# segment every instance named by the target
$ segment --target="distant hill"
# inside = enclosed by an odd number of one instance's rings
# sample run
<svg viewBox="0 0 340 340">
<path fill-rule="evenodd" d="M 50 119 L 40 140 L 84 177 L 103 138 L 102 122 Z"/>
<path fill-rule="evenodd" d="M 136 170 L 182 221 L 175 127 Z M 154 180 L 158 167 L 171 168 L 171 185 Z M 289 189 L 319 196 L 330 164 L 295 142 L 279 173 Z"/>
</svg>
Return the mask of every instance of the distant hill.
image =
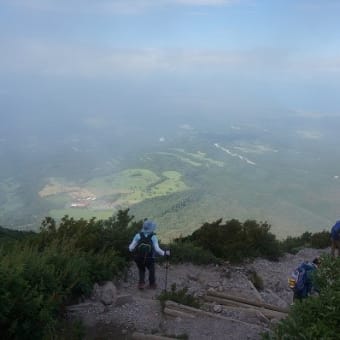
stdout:
<svg viewBox="0 0 340 340">
<path fill-rule="evenodd" d="M 14 230 L 2 227 L 1 225 L 0 227 L 0 240 L 3 241 L 7 239 L 10 240 L 17 240 L 22 239 L 27 236 L 29 235 L 33 235 L 34 233 L 35 232 L 30 232 Z"/>
</svg>

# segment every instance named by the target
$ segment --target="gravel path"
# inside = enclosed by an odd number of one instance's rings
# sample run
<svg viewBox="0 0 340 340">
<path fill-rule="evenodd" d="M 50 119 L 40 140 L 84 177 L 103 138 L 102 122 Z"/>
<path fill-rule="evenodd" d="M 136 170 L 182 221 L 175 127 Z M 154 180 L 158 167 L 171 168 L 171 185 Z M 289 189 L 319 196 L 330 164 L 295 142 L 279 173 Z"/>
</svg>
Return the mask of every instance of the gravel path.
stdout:
<svg viewBox="0 0 340 340">
<path fill-rule="evenodd" d="M 142 333 L 164 335 L 195 340 L 244 339 L 260 339 L 260 333 L 270 328 L 272 322 L 256 313 L 252 316 L 248 313 L 225 309 L 222 305 L 204 303 L 202 308 L 208 311 L 244 322 L 244 324 L 208 317 L 197 317 L 193 319 L 182 317 L 171 317 L 162 313 L 160 303 L 157 297 L 165 289 L 165 266 L 156 265 L 156 275 L 158 286 L 156 290 L 146 289 L 142 291 L 137 289 L 137 271 L 135 265 L 132 265 L 127 274 L 125 280 L 115 282 L 117 289 L 118 295 L 124 297 L 118 305 L 104 306 L 97 302 L 87 301 L 80 305 L 80 309 L 76 314 L 81 318 L 87 326 L 87 339 L 112 339 L 123 340 L 132 339 L 132 333 L 137 331 Z M 242 266 L 233 266 L 226 264 L 219 266 L 210 265 L 206 266 L 195 266 L 191 264 L 171 265 L 168 270 L 167 281 L 167 289 L 169 290 L 172 284 L 176 284 L 177 289 L 188 288 L 188 292 L 200 298 L 204 296 L 209 289 L 236 295 L 250 299 L 264 302 L 282 307 L 288 307 L 292 301 L 292 294 L 287 284 L 287 277 L 296 266 L 303 261 L 310 260 L 329 250 L 304 249 L 295 255 L 286 255 L 277 262 L 271 262 L 261 258 Z M 247 275 L 254 271 L 262 278 L 264 286 L 262 291 L 257 291 Z M 81 310 L 81 306 L 85 306 L 84 310 Z"/>
</svg>

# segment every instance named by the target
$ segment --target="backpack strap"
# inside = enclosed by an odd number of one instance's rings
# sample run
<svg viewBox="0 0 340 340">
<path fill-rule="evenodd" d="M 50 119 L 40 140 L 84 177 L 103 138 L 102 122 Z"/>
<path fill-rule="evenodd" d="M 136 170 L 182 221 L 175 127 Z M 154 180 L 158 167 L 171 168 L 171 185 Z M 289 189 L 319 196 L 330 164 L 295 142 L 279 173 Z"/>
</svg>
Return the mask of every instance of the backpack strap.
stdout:
<svg viewBox="0 0 340 340">
<path fill-rule="evenodd" d="M 152 236 L 156 235 L 152 232 L 150 234 L 146 235 L 145 236 L 144 232 L 140 232 L 139 234 L 141 239 L 139 240 L 145 240 L 150 239 L 151 241 Z"/>
<path fill-rule="evenodd" d="M 155 233 L 152 232 L 146 235 L 145 236 L 144 232 L 141 232 L 139 233 L 142 239 L 146 239 L 150 238 L 151 239 L 153 235 L 154 237 Z"/>
</svg>

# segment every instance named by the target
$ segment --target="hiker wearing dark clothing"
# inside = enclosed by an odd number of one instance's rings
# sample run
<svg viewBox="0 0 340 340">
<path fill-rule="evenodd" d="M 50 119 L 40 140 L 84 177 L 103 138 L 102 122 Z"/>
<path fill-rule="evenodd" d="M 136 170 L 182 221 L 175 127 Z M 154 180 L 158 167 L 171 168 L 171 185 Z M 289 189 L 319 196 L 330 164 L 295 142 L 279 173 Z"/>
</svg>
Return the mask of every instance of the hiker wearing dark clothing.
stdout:
<svg viewBox="0 0 340 340">
<path fill-rule="evenodd" d="M 155 255 L 157 254 L 161 256 L 170 256 L 170 250 L 162 250 L 159 246 L 158 240 L 156 235 L 154 232 L 156 228 L 156 223 L 147 219 L 143 224 L 141 231 L 135 235 L 132 241 L 129 246 L 129 251 L 134 253 L 134 259 L 139 271 L 139 276 L 138 289 L 144 289 L 145 285 L 145 273 L 147 268 L 149 274 L 149 288 L 153 289 L 157 288 L 155 274 Z"/>
<path fill-rule="evenodd" d="M 337 255 L 340 256 L 340 220 L 335 223 L 335 224 L 331 229 L 331 256 L 334 257 L 335 257 L 335 252 L 337 249 Z"/>
<path fill-rule="evenodd" d="M 292 273 L 288 280 L 289 286 L 293 291 L 294 295 L 293 297 L 293 301 L 305 299 L 306 298 L 314 293 L 319 293 L 318 288 L 314 285 L 313 280 L 313 274 L 320 264 L 320 257 L 316 257 L 312 262 L 306 261 L 299 265 Z"/>
</svg>

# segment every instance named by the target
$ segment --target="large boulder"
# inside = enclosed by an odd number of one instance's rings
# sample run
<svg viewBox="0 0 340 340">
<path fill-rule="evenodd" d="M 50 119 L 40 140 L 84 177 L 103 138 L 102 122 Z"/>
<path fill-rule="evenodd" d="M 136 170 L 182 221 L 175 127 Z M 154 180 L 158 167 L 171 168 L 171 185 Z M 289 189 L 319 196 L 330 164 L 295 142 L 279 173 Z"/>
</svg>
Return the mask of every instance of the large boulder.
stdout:
<svg viewBox="0 0 340 340">
<path fill-rule="evenodd" d="M 113 305 L 116 303 L 117 297 L 117 289 L 115 285 L 114 285 L 112 281 L 108 281 L 103 284 L 104 285 L 95 284 L 93 289 L 92 296 L 91 295 L 92 300 L 98 301 L 104 304 L 105 305 Z"/>
</svg>

